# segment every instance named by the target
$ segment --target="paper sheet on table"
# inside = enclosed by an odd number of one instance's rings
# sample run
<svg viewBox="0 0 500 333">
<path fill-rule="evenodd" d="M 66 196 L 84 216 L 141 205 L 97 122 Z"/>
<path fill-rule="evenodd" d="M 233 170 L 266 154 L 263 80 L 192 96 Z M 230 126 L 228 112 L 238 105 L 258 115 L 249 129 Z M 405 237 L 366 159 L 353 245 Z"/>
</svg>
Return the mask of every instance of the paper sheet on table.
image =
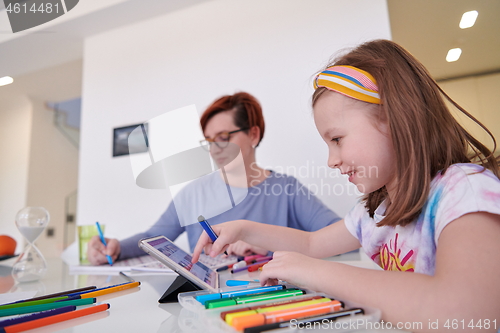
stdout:
<svg viewBox="0 0 500 333">
<path fill-rule="evenodd" d="M 36 295 L 37 291 L 23 291 L 25 292 L 6 293 L 0 294 L 0 304 L 3 304 L 10 303 L 34 297 Z"/>
<path fill-rule="evenodd" d="M 103 265 L 96 266 L 86 265 L 71 265 L 69 268 L 69 273 L 72 274 L 81 274 L 81 273 L 98 275 L 103 274 L 116 273 L 117 275 L 120 271 L 124 271 L 139 270 L 146 271 L 146 268 L 154 268 L 155 273 L 159 271 L 165 273 L 175 273 L 171 269 L 158 267 L 160 263 L 152 257 L 148 255 L 132 258 L 118 261 L 111 266 L 107 264 Z"/>
</svg>

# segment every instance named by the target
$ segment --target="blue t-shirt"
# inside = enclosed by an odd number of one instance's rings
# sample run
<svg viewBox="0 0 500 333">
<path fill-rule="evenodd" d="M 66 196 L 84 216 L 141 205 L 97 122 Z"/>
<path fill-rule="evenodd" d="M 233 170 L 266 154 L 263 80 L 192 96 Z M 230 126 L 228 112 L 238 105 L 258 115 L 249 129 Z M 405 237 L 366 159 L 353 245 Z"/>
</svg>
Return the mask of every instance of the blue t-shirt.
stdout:
<svg viewBox="0 0 500 333">
<path fill-rule="evenodd" d="M 289 227 L 307 231 L 316 231 L 341 219 L 328 208 L 303 185 L 294 177 L 270 171 L 272 172 L 262 183 L 248 189 L 248 194 L 239 204 L 223 213 L 208 219 L 209 224 L 214 225 L 232 220 L 245 219 L 263 223 Z M 166 210 L 155 224 L 145 232 L 137 234 L 120 242 L 121 249 L 120 260 L 145 254 L 137 245 L 140 239 L 159 235 L 163 235 L 174 241 L 182 232 L 187 231 L 190 248 L 193 250 L 203 230 L 201 226 L 197 223 L 181 226 L 175 206 L 172 201 Z"/>
</svg>

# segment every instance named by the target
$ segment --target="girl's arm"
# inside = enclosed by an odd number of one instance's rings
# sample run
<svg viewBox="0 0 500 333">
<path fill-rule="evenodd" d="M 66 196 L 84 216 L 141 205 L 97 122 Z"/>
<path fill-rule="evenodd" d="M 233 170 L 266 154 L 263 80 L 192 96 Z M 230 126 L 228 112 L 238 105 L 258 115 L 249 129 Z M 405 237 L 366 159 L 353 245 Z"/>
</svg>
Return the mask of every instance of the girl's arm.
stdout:
<svg viewBox="0 0 500 333">
<path fill-rule="evenodd" d="M 381 309 L 383 320 L 395 323 L 417 323 L 410 331 L 471 331 L 470 322 L 483 325 L 481 332 L 492 331 L 496 332 L 500 326 L 500 285 L 498 281 L 500 274 L 500 216 L 487 213 L 473 213 L 462 216 L 446 226 L 440 236 L 436 256 L 436 270 L 434 276 L 408 272 L 378 271 L 350 266 L 340 263 L 314 259 L 304 260 L 303 255 L 286 252 L 277 252 L 274 259 L 264 267 L 260 278 L 262 282 L 271 279 L 279 279 L 315 290 L 319 290 L 338 298 Z M 438 321 L 439 329 L 431 329 L 428 324 Z M 485 325 L 489 320 L 490 330 L 485 329 Z M 451 329 L 453 323 L 459 325 L 457 329 Z M 445 327 L 446 323 L 450 324 L 450 330 Z M 493 326 L 496 319 L 496 328 Z"/>
<path fill-rule="evenodd" d="M 299 252 L 315 258 L 323 258 L 353 250 L 360 247 L 359 241 L 354 237 L 350 233 L 346 228 L 343 220 L 333 224 L 314 232 L 308 232 L 296 229 L 285 227 L 254 222 L 246 220 L 236 220 L 212 226 L 218 237 L 217 241 L 212 244 L 207 234 L 203 232 L 195 248 L 193 255 L 193 262 L 197 262 L 199 255 L 203 249 L 212 256 L 222 253 L 227 246 L 240 240 L 253 245 L 274 251 L 283 250 Z"/>
</svg>

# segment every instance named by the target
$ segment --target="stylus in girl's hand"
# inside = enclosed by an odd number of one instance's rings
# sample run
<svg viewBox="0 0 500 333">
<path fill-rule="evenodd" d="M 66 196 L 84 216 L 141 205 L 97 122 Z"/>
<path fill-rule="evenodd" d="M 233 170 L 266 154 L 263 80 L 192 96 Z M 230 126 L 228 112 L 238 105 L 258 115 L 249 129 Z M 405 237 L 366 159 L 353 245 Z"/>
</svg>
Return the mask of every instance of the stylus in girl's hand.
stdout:
<svg viewBox="0 0 500 333">
<path fill-rule="evenodd" d="M 198 218 L 198 220 L 200 224 L 213 242 L 215 242 L 216 241 L 218 237 L 215 233 L 206 219 L 201 215 Z M 224 254 L 228 255 L 227 251 L 224 251 Z"/>
</svg>

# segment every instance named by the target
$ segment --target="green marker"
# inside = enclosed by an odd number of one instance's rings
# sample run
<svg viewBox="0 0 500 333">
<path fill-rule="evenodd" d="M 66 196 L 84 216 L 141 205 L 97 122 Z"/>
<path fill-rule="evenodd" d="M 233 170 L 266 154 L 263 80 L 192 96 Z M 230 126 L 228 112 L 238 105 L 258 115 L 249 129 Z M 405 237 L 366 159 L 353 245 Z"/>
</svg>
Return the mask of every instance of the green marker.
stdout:
<svg viewBox="0 0 500 333">
<path fill-rule="evenodd" d="M 286 290 L 281 290 L 263 293 L 254 295 L 246 296 L 235 297 L 231 298 L 207 301 L 205 304 L 206 309 L 211 309 L 229 306 L 241 304 L 245 304 L 268 300 L 272 300 L 276 299 L 301 295 L 305 293 L 303 290 L 297 289 L 284 289 Z"/>
<path fill-rule="evenodd" d="M 12 303 L 1 305 L 0 306 L 0 310 L 8 309 L 27 306 L 44 304 L 48 303 L 52 303 L 61 300 L 67 299 L 69 297 L 67 296 L 59 296 L 61 297 L 56 297 L 38 300 L 32 301 L 28 301 L 16 303 Z"/>
<path fill-rule="evenodd" d="M 80 299 L 64 301 L 55 302 L 43 304 L 35 305 L 20 307 L 9 309 L 4 309 L 0 310 L 0 317 L 15 315 L 43 311 L 62 307 L 67 306 L 75 306 L 86 305 L 91 304 L 96 302 L 96 298 L 89 298 L 85 299 Z"/>
</svg>

